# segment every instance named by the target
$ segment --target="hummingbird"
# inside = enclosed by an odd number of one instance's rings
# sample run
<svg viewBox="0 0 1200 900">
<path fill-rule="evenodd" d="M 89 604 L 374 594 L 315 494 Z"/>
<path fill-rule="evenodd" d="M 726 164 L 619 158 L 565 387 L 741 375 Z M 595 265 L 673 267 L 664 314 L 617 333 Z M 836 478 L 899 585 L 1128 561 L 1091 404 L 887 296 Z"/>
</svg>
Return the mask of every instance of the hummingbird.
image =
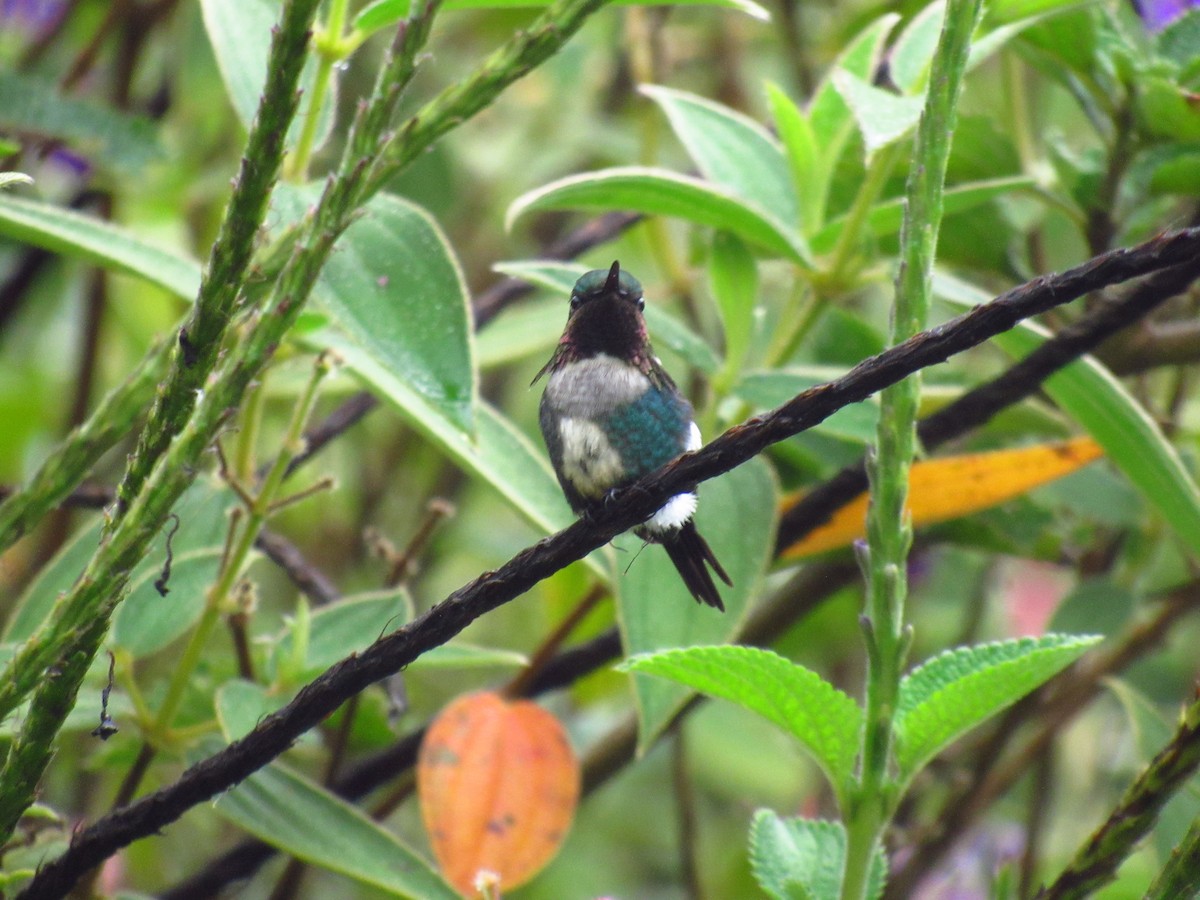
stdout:
<svg viewBox="0 0 1200 900">
<path fill-rule="evenodd" d="M 579 278 L 571 293 L 567 325 L 552 357 L 533 379 L 533 383 L 548 375 L 539 410 L 539 422 L 557 477 L 571 508 L 579 515 L 598 506 L 610 492 L 649 474 L 683 453 L 701 447 L 701 437 L 691 407 L 653 353 L 643 316 L 644 302 L 642 285 L 615 261 L 609 269 L 590 270 Z M 731 580 L 692 521 L 698 498 L 693 491 L 672 496 L 652 517 L 633 530 L 642 540 L 662 545 L 695 600 L 724 611 L 724 606 L 709 569 L 730 587 Z"/>
</svg>

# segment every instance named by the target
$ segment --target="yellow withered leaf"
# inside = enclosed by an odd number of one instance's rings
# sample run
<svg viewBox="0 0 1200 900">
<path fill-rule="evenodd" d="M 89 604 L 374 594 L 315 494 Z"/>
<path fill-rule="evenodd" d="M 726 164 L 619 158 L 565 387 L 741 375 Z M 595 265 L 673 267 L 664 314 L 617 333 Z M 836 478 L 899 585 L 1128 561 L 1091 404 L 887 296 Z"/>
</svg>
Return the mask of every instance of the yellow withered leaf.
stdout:
<svg viewBox="0 0 1200 900">
<path fill-rule="evenodd" d="M 435 855 L 446 879 L 465 896 L 476 897 L 479 879 L 492 880 L 504 891 L 530 879 L 556 854 L 572 822 L 579 794 L 579 765 L 561 724 L 552 714 L 529 700 L 510 700 L 492 692 L 476 692 L 455 699 L 434 719 L 423 740 L 417 767 L 417 782 L 421 811 Z"/>
<path fill-rule="evenodd" d="M 916 462 L 911 469 L 908 508 L 914 527 L 938 523 L 989 508 L 1077 470 L 1102 455 L 1102 449 L 1093 439 L 1085 436 L 1066 441 L 1014 449 L 947 457 Z M 864 535 L 868 495 L 864 493 L 836 512 L 830 520 L 787 548 L 780 556 L 784 559 L 795 559 L 846 546 Z M 798 492 L 784 499 L 783 506 L 785 512 L 803 496 Z"/>
</svg>

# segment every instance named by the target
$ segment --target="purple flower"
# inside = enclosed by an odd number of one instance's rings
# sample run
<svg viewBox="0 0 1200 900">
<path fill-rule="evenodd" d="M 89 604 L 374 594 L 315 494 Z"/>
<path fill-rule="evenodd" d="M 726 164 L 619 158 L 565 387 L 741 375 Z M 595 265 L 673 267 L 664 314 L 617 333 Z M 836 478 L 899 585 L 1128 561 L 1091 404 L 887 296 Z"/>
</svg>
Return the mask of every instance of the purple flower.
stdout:
<svg viewBox="0 0 1200 900">
<path fill-rule="evenodd" d="M 1181 16 L 1190 8 L 1200 8 L 1200 0 L 1134 0 L 1138 12 L 1150 30 L 1155 31 L 1160 30 Z"/>
<path fill-rule="evenodd" d="M 34 31 L 56 22 L 61 16 L 63 9 L 63 0 L 0 0 L 0 21 L 7 20 L 15 20 L 26 25 Z"/>
</svg>

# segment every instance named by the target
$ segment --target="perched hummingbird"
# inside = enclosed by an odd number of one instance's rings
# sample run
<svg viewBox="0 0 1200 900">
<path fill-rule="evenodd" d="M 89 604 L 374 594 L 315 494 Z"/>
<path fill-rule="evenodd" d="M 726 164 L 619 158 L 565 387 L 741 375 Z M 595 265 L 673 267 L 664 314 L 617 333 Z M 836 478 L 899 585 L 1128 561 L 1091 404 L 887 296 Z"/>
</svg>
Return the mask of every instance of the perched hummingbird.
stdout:
<svg viewBox="0 0 1200 900">
<path fill-rule="evenodd" d="M 567 326 L 552 357 L 533 380 L 549 375 L 540 405 L 539 422 L 557 477 L 574 512 L 581 513 L 601 502 L 610 491 L 633 482 L 683 453 L 700 448 L 701 438 L 689 405 L 652 351 L 642 313 L 644 302 L 641 284 L 614 261 L 610 269 L 589 271 L 580 277 L 572 290 Z M 733 584 L 691 519 L 698 503 L 695 492 L 677 494 L 634 532 L 645 541 L 662 544 L 695 600 L 725 610 L 707 564 L 728 586 Z"/>
</svg>

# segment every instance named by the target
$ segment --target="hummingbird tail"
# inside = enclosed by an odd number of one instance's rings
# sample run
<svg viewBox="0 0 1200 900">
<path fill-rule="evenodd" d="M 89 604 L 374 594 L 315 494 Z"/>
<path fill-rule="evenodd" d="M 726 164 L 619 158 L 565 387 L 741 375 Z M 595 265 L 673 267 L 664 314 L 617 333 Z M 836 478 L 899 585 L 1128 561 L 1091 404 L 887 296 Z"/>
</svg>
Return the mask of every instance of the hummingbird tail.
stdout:
<svg viewBox="0 0 1200 900">
<path fill-rule="evenodd" d="M 724 611 L 724 606 L 708 567 L 709 566 L 725 584 L 732 586 L 732 582 L 707 543 L 697 530 L 693 522 L 689 520 L 679 528 L 657 536 L 656 540 L 662 544 L 688 589 L 697 601 Z"/>
</svg>

